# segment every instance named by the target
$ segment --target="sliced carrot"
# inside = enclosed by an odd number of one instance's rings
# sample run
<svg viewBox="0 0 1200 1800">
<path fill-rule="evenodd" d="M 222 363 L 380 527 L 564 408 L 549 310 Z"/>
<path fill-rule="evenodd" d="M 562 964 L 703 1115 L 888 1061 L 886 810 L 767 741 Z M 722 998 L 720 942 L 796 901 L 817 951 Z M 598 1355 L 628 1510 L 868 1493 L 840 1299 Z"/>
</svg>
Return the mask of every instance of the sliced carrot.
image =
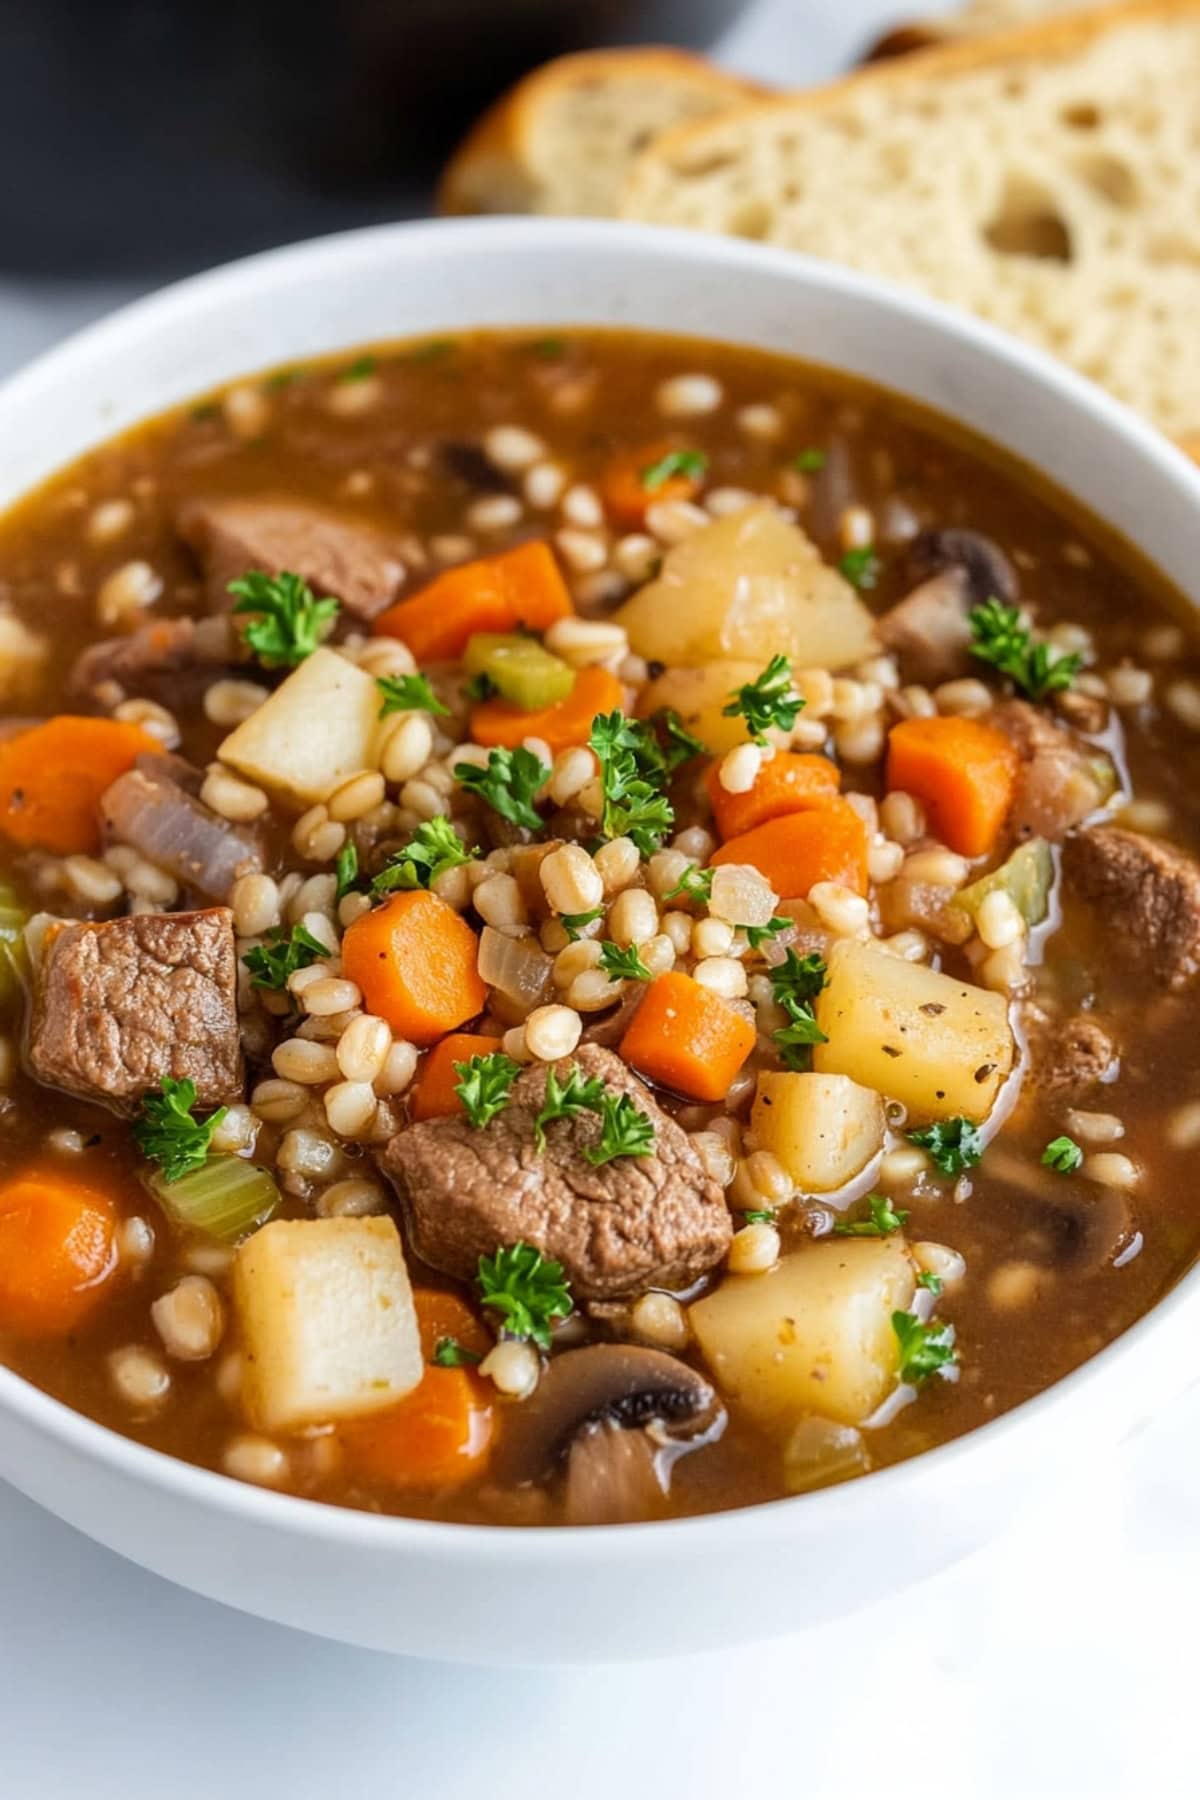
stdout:
<svg viewBox="0 0 1200 1800">
<path fill-rule="evenodd" d="M 678 448 L 665 440 L 622 453 L 610 462 L 600 479 L 601 492 L 606 510 L 615 523 L 628 529 L 643 526 L 648 507 L 661 501 L 690 499 L 701 485 L 698 477 L 683 472 L 670 475 L 656 486 L 645 486 L 645 474 Z"/>
<path fill-rule="evenodd" d="M 1011 805 L 1020 753 L 1003 733 L 977 719 L 941 716 L 903 720 L 890 731 L 887 770 L 888 789 L 907 791 L 923 803 L 931 831 L 951 849 L 970 858 L 986 854 L 996 845 Z"/>
<path fill-rule="evenodd" d="M 713 1102 L 722 1100 L 756 1042 L 755 1025 L 706 987 L 683 973 L 671 972 L 657 977 L 650 985 L 622 1041 L 619 1051 L 626 1062 L 647 1078 L 691 1099 Z"/>
<path fill-rule="evenodd" d="M 493 1434 L 494 1414 L 485 1383 L 468 1369 L 429 1367 L 418 1386 L 398 1404 L 343 1428 L 340 1438 L 350 1460 L 365 1476 L 398 1488 L 458 1486 L 480 1473 L 486 1462 Z"/>
<path fill-rule="evenodd" d="M 25 1169 L 0 1189 L 0 1327 L 25 1336 L 65 1335 L 79 1325 L 95 1306 L 117 1266 L 114 1207 L 107 1194 L 65 1176 L 58 1168 L 37 1166 Z"/>
<path fill-rule="evenodd" d="M 106 789 L 144 753 L 162 753 L 162 742 L 134 725 L 115 720 L 63 714 L 50 719 L 0 743 L 0 828 L 15 843 L 63 854 L 94 853 L 101 845 L 100 800 Z"/>
<path fill-rule="evenodd" d="M 416 595 L 387 609 L 374 620 L 374 634 L 400 638 L 421 664 L 459 659 L 472 635 L 482 632 L 506 633 L 523 626 L 538 633 L 574 611 L 571 596 L 551 550 L 543 541 L 530 541 L 493 557 L 480 559 L 447 570 Z"/>
<path fill-rule="evenodd" d="M 623 706 L 623 686 L 614 674 L 597 666 L 581 669 L 568 696 L 543 711 L 525 712 L 507 701 L 492 699 L 475 706 L 470 717 L 471 740 L 486 747 L 518 748 L 528 736 L 542 739 L 555 755 L 561 750 L 586 743 L 595 717 Z"/>
<path fill-rule="evenodd" d="M 460 1078 L 454 1068 L 454 1062 L 466 1062 L 475 1056 L 492 1054 L 498 1047 L 497 1038 L 468 1033 L 451 1033 L 434 1045 L 423 1060 L 409 1103 L 409 1116 L 414 1121 L 459 1114 L 465 1111 L 455 1089 Z"/>
<path fill-rule="evenodd" d="M 399 894 L 352 922 L 342 941 L 344 975 L 359 986 L 369 1011 L 384 1018 L 397 1035 L 419 1046 L 427 1046 L 484 1010 L 488 990 L 477 972 L 478 939 L 466 921 L 439 897 L 423 889 Z"/>
<path fill-rule="evenodd" d="M 416 1287 L 413 1296 L 420 1334 L 422 1353 L 426 1361 L 432 1362 L 440 1340 L 451 1337 L 465 1350 L 480 1356 L 485 1355 L 493 1346 L 493 1337 L 467 1303 L 457 1296 L 444 1290 Z"/>
<path fill-rule="evenodd" d="M 868 836 L 860 814 L 844 799 L 836 795 L 819 808 L 782 815 L 726 841 L 712 856 L 711 864 L 746 863 L 759 870 L 781 899 L 805 898 L 812 886 L 821 881 L 834 881 L 865 895 L 868 889 Z"/>
<path fill-rule="evenodd" d="M 840 773 L 832 760 L 823 756 L 778 751 L 763 762 L 752 787 L 746 792 L 732 793 L 720 781 L 721 761 L 713 762 L 706 780 L 713 814 L 722 838 L 734 837 L 778 816 L 822 806 L 839 791 Z"/>
</svg>

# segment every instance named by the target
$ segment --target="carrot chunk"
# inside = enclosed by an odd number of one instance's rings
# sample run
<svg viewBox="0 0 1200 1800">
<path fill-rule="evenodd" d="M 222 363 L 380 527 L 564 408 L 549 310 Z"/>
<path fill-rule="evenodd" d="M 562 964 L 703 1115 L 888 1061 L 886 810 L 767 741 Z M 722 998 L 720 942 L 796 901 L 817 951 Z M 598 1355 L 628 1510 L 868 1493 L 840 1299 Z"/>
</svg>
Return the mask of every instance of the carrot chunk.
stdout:
<svg viewBox="0 0 1200 1800">
<path fill-rule="evenodd" d="M 409 1103 L 409 1117 L 416 1122 L 437 1117 L 462 1114 L 465 1110 L 455 1089 L 460 1078 L 454 1068 L 455 1062 L 468 1062 L 472 1057 L 489 1055 L 498 1048 L 498 1039 L 470 1033 L 451 1033 L 434 1045 L 423 1061 Z"/>
<path fill-rule="evenodd" d="M 439 1341 L 451 1337 L 466 1351 L 483 1357 L 493 1346 L 492 1335 L 464 1300 L 444 1290 L 417 1287 L 413 1292 L 423 1356 L 432 1363 Z"/>
<path fill-rule="evenodd" d="M 1019 758 L 1018 751 L 1003 733 L 977 719 L 953 717 L 909 718 L 893 727 L 888 737 L 887 788 L 908 792 L 923 803 L 931 831 L 955 852 L 970 857 L 985 855 L 996 845 L 1011 805 Z"/>
<path fill-rule="evenodd" d="M 660 441 L 621 454 L 610 462 L 600 480 L 601 493 L 606 510 L 615 523 L 626 528 L 637 528 L 643 526 L 649 506 L 665 500 L 688 500 L 694 495 L 700 484 L 698 476 L 681 471 L 668 475 L 656 485 L 647 488 L 644 478 L 647 472 L 663 462 L 678 447 L 666 441 Z"/>
<path fill-rule="evenodd" d="M 752 787 L 744 793 L 732 793 L 721 784 L 719 759 L 711 766 L 707 779 L 710 801 L 719 832 L 724 839 L 744 833 L 772 819 L 793 812 L 812 810 L 827 803 L 838 791 L 841 775 L 832 760 L 823 756 L 778 751 L 763 763 Z"/>
<path fill-rule="evenodd" d="M 0 828 L 17 845 L 39 847 L 58 854 L 95 853 L 101 845 L 100 801 L 108 786 L 131 768 L 140 753 L 162 753 L 162 742 L 134 725 L 114 720 L 62 714 L 0 743 Z"/>
<path fill-rule="evenodd" d="M 56 1167 L 29 1167 L 0 1188 L 0 1327 L 25 1336 L 65 1335 L 79 1325 L 95 1306 L 116 1268 L 114 1207 L 107 1194 L 66 1177 Z"/>
<path fill-rule="evenodd" d="M 420 1046 L 428 1045 L 482 1011 L 488 991 L 477 970 L 478 940 L 468 924 L 446 902 L 425 889 L 397 894 L 383 905 L 361 916 L 347 929 L 341 946 L 345 976 L 360 987 L 369 1011 L 385 1019 L 395 1034 Z"/>
<path fill-rule="evenodd" d="M 539 632 L 574 612 L 571 596 L 550 548 L 542 541 L 530 541 L 493 557 L 479 559 L 445 571 L 416 595 L 389 608 L 375 619 L 373 633 L 401 639 L 421 664 L 459 659 L 473 634 L 510 632 L 521 626 Z"/>
<path fill-rule="evenodd" d="M 480 1473 L 486 1462 L 493 1434 L 494 1414 L 485 1383 L 468 1369 L 430 1367 L 416 1388 L 396 1405 L 343 1428 L 340 1438 L 350 1460 L 365 1476 L 398 1488 L 458 1486 Z"/>
<path fill-rule="evenodd" d="M 781 899 L 804 898 L 817 882 L 834 881 L 865 895 L 868 883 L 868 843 L 865 825 L 857 811 L 844 799 L 836 795 L 816 809 L 785 814 L 727 840 L 712 856 L 711 864 L 746 863 L 758 869 Z"/>
<path fill-rule="evenodd" d="M 486 747 L 518 748 L 529 736 L 543 739 L 554 755 L 567 748 L 586 743 L 595 717 L 623 706 L 623 686 L 614 674 L 598 666 L 581 669 L 568 696 L 544 710 L 527 712 L 502 699 L 491 699 L 476 706 L 471 713 L 470 727 L 472 740 Z"/>
<path fill-rule="evenodd" d="M 754 1025 L 715 994 L 688 975 L 671 971 L 656 978 L 650 985 L 619 1047 L 624 1060 L 644 1076 L 691 1099 L 714 1102 L 724 1098 L 733 1080 L 753 1048 L 756 1037 Z"/>
</svg>

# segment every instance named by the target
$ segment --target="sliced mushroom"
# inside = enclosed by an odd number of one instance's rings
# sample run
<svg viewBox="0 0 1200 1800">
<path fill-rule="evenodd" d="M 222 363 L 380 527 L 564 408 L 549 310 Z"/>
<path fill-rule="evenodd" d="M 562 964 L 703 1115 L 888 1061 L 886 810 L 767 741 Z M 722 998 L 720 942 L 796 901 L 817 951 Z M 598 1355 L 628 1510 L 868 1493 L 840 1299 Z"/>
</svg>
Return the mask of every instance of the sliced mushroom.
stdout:
<svg viewBox="0 0 1200 1800">
<path fill-rule="evenodd" d="M 565 1517 L 573 1524 L 624 1522 L 652 1516 L 668 1489 L 670 1466 L 676 1455 L 718 1435 L 726 1417 L 712 1384 L 687 1364 L 662 1352 L 629 1345 L 597 1344 L 555 1355 L 534 1395 L 511 1410 L 493 1471 L 501 1483 L 543 1483 L 561 1476 Z"/>
<path fill-rule="evenodd" d="M 899 659 L 908 680 L 925 683 L 938 683 L 962 673 L 970 666 L 969 647 L 972 635 L 967 616 L 974 597 L 968 578 L 962 567 L 954 564 L 925 579 L 877 620 L 880 639 Z"/>
<path fill-rule="evenodd" d="M 499 493 L 510 491 L 513 484 L 511 478 L 492 462 L 481 445 L 473 442 L 452 439 L 443 441 L 439 447 L 439 457 L 446 471 L 469 487 L 481 493 Z"/>
<path fill-rule="evenodd" d="M 1015 568 L 1005 552 L 994 542 L 982 534 L 966 528 L 949 528 L 921 533 L 913 542 L 910 553 L 913 568 L 919 576 L 929 576 L 952 567 L 961 567 L 967 579 L 973 604 L 982 604 L 992 597 L 1010 605 L 1015 604 L 1019 596 L 1019 582 Z"/>
<path fill-rule="evenodd" d="M 1125 1260 L 1135 1252 L 1141 1235 L 1130 1195 L 1120 1190 L 1073 1178 L 1067 1179 L 994 1143 L 987 1152 L 988 1173 L 1027 1206 L 1030 1222 L 1043 1247 L 1038 1254 L 1052 1266 L 1076 1276 L 1094 1275 Z"/>
</svg>

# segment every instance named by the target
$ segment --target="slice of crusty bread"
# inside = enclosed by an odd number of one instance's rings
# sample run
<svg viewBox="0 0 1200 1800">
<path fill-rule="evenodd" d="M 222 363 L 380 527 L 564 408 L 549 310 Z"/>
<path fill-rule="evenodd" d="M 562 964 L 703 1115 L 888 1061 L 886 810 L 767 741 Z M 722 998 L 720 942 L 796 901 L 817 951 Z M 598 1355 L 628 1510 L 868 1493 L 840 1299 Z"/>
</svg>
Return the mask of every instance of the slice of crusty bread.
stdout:
<svg viewBox="0 0 1200 1800">
<path fill-rule="evenodd" d="M 871 59 L 904 53 L 950 42 L 956 42 L 1011 30 L 1055 15 L 1086 10 L 1089 0 L 968 0 L 953 11 L 896 24 L 885 32 L 869 53 Z"/>
<path fill-rule="evenodd" d="M 622 205 L 626 217 L 738 234 L 853 265 L 962 305 L 1062 356 L 1177 436 L 1200 433 L 1200 0 L 1138 0 L 1131 4 L 1057 18 L 1013 33 L 882 63 L 825 88 L 744 106 L 662 136 L 636 162 Z"/>
<path fill-rule="evenodd" d="M 586 215 L 612 215 L 634 157 L 658 133 L 681 122 L 695 121 L 765 91 L 683 51 L 658 46 L 582 52 L 555 60 L 529 74 L 482 117 L 446 166 L 438 192 L 439 211 L 455 214 L 521 212 Z"/>
</svg>

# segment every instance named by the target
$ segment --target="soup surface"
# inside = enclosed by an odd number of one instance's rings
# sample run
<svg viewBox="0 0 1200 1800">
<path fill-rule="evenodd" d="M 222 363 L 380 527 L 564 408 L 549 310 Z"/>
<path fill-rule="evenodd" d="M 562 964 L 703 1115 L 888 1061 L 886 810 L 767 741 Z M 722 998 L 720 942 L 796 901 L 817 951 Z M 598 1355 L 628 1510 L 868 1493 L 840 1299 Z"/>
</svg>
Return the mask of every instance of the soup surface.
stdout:
<svg viewBox="0 0 1200 1800">
<path fill-rule="evenodd" d="M 1200 1232 L 1189 1173 L 1200 1126 L 1190 984 L 1200 961 L 1200 681 L 1183 609 L 996 454 L 886 396 L 775 357 L 666 337 L 572 332 L 395 345 L 250 380 L 103 446 L 0 521 L 0 940 L 6 1025 L 0 1074 L 0 1357 L 47 1392 L 140 1442 L 240 1478 L 368 1510 L 511 1524 L 621 1521 L 739 1506 L 867 1472 L 969 1430 L 1060 1378 L 1148 1309 L 1194 1257 Z"/>
</svg>

